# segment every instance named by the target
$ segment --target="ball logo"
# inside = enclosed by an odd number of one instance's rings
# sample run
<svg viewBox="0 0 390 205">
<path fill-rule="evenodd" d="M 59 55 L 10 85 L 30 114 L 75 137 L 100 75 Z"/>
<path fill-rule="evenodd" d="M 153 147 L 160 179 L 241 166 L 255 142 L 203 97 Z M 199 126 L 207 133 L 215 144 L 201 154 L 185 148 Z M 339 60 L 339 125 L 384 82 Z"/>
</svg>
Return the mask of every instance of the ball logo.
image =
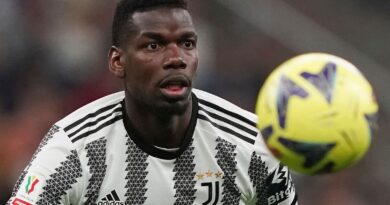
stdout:
<svg viewBox="0 0 390 205">
<path fill-rule="evenodd" d="M 337 75 L 336 70 L 337 65 L 336 64 L 332 62 L 328 62 L 324 67 L 318 74 L 314 74 L 307 72 L 302 72 L 300 75 L 305 79 L 315 86 L 322 95 L 323 95 L 329 104 L 332 100 L 333 90 L 334 92 L 336 73 Z"/>
</svg>

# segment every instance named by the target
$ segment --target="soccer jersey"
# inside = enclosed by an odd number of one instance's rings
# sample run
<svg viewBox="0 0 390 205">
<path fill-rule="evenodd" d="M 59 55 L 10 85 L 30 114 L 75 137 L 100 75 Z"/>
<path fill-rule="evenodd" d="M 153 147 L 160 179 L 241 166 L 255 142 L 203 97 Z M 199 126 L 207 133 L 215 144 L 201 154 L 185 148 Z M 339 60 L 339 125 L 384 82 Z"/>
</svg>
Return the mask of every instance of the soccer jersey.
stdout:
<svg viewBox="0 0 390 205">
<path fill-rule="evenodd" d="M 236 106 L 221 98 L 200 90 L 193 89 L 192 98 L 193 102 L 192 115 L 181 146 L 177 149 L 166 149 L 145 143 L 131 122 L 138 119 L 129 119 L 124 108 L 124 92 L 115 93 L 97 100 L 77 110 L 53 125 L 40 144 L 31 161 L 22 173 L 8 202 L 13 205 L 26 204 L 70 204 L 74 205 L 89 204 L 105 205 L 140 204 L 156 205 L 227 204 L 296 205 L 297 201 L 294 185 L 287 168 L 281 165 L 268 151 L 256 127 L 257 116 Z"/>
</svg>

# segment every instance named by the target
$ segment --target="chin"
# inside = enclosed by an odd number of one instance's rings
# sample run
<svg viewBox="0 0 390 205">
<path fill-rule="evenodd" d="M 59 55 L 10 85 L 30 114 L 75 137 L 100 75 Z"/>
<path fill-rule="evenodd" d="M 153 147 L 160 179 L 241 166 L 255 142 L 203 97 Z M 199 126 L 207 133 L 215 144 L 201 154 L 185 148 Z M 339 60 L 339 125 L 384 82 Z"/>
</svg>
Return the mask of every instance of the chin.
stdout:
<svg viewBox="0 0 390 205">
<path fill-rule="evenodd" d="M 188 100 L 184 101 L 182 101 L 171 103 L 173 102 L 165 103 L 163 105 L 155 107 L 157 108 L 156 111 L 164 115 L 181 115 L 185 113 L 188 109 L 190 105 L 190 101 Z"/>
<path fill-rule="evenodd" d="M 190 107 L 192 98 L 191 97 L 191 93 L 190 88 L 183 96 L 176 98 L 169 98 L 165 96 L 164 96 L 153 102 L 157 102 L 153 105 L 152 105 L 154 110 L 158 113 L 162 114 L 163 115 L 181 115 L 185 113 Z"/>
</svg>

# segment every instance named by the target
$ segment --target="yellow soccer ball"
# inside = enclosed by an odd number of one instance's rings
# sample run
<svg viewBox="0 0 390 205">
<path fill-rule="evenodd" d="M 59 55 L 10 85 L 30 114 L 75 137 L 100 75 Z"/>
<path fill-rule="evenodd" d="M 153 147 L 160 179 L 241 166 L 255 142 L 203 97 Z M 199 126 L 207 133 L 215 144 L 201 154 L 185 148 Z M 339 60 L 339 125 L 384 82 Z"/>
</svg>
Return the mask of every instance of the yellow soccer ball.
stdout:
<svg viewBox="0 0 390 205">
<path fill-rule="evenodd" d="M 359 70 L 351 63 L 337 56 L 321 53 L 308 53 L 293 58 L 285 62 L 273 71 L 266 81 L 259 93 L 256 106 L 256 112 L 259 117 L 258 126 L 269 149 L 280 161 L 294 171 L 303 174 L 318 174 L 335 172 L 351 166 L 360 160 L 366 153 L 370 145 L 373 132 L 376 126 L 376 117 L 378 110 L 378 105 L 375 99 L 372 87 Z"/>
</svg>

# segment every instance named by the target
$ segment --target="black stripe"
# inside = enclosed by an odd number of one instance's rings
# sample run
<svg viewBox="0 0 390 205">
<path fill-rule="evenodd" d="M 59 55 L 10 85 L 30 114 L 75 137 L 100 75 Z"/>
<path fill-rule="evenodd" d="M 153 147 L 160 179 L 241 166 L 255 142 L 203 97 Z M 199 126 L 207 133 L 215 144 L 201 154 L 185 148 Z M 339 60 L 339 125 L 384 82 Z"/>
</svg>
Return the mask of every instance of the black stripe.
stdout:
<svg viewBox="0 0 390 205">
<path fill-rule="evenodd" d="M 120 200 L 115 190 L 114 189 L 111 193 L 114 198 L 115 201 L 120 201 Z"/>
<path fill-rule="evenodd" d="M 206 110 L 201 106 L 199 106 L 199 109 L 205 112 L 211 117 L 219 120 L 229 124 L 255 137 L 257 136 L 257 132 L 250 129 L 242 125 L 232 121 L 219 115 Z"/>
<path fill-rule="evenodd" d="M 107 197 L 108 201 L 113 201 L 113 197 L 109 194 L 105 197 Z"/>
<path fill-rule="evenodd" d="M 219 137 L 216 140 L 217 144 L 215 148 L 217 152 L 215 156 L 217 163 L 221 169 L 223 173 L 222 180 L 222 198 L 220 204 L 227 205 L 238 205 L 240 198 L 240 192 L 235 182 L 237 171 L 237 146 L 232 143 L 225 140 Z"/>
<path fill-rule="evenodd" d="M 85 124 L 81 127 L 72 133 L 68 135 L 70 138 L 78 133 L 84 129 L 88 127 L 94 126 L 95 125 L 99 123 L 99 122 L 104 120 L 105 119 L 106 119 L 116 112 L 120 111 L 121 113 L 122 109 L 123 108 L 119 107 L 115 109 L 110 113 L 109 113 L 106 115 L 100 117 L 94 121 L 90 122 L 89 122 Z"/>
<path fill-rule="evenodd" d="M 69 155 L 66 158 L 66 160 L 61 162 L 59 167 L 55 168 L 55 172 L 50 175 L 46 180 L 45 186 L 42 187 L 42 191 L 39 195 L 39 200 L 35 204 L 61 204 L 61 198 L 68 193 L 66 192 L 71 189 L 73 185 L 77 183 L 79 178 L 82 177 L 82 172 L 81 163 L 78 154 L 76 150 L 71 150 Z"/>
<path fill-rule="evenodd" d="M 298 197 L 296 193 L 293 200 L 294 201 L 290 204 L 292 205 L 296 205 L 297 203 Z"/>
<path fill-rule="evenodd" d="M 194 169 L 195 168 L 195 164 L 194 160 L 195 156 L 194 151 L 194 147 L 191 140 L 190 144 L 186 150 L 178 157 L 176 159 L 173 163 L 174 164 L 173 171 L 175 173 L 173 178 L 174 182 L 174 186 L 173 187 L 175 191 L 174 197 L 176 202 L 170 204 L 179 205 L 195 204 L 194 203 L 196 197 L 195 195 L 196 191 L 195 186 L 196 182 L 195 177 L 196 173 Z"/>
<path fill-rule="evenodd" d="M 85 149 L 87 153 L 86 157 L 88 158 L 89 172 L 92 175 L 88 181 L 88 185 L 86 189 L 87 193 L 85 194 L 84 198 L 88 198 L 87 199 L 84 204 L 96 204 L 101 186 L 105 177 L 107 168 L 106 161 L 106 148 L 107 140 L 104 136 L 99 139 L 91 142 L 86 145 Z"/>
<path fill-rule="evenodd" d="M 202 100 L 204 99 L 199 99 L 199 102 L 202 104 L 212 108 L 219 111 L 236 118 L 254 127 L 256 127 L 256 123 L 252 121 L 245 117 L 238 114 L 225 109 L 219 106 L 208 101 Z"/>
<path fill-rule="evenodd" d="M 114 123 L 115 122 L 122 119 L 122 115 L 117 115 L 119 116 L 116 116 L 110 120 L 109 120 L 102 124 L 98 127 L 93 130 L 91 130 L 80 135 L 79 135 L 71 140 L 73 143 L 89 135 L 97 132 L 103 128 Z"/>
<path fill-rule="evenodd" d="M 64 128 L 65 133 L 66 132 L 74 127 L 78 125 L 87 119 L 92 117 L 96 117 L 98 115 L 108 110 L 109 110 L 118 105 L 118 103 L 114 104 L 113 104 L 102 108 L 93 113 L 91 113 L 78 120 Z"/>
<path fill-rule="evenodd" d="M 209 122 L 214 126 L 219 129 L 223 131 L 231 134 L 249 143 L 253 145 L 255 142 L 256 141 L 252 139 L 242 135 L 226 127 L 219 125 L 216 123 L 212 121 L 206 116 L 199 113 L 198 116 L 199 119 L 205 120 Z"/>
<path fill-rule="evenodd" d="M 262 159 L 261 156 L 257 155 L 255 151 L 253 151 L 251 157 L 249 166 L 248 170 L 248 174 L 253 187 L 255 187 L 257 195 L 257 203 L 255 204 L 259 205 L 268 204 L 268 197 L 270 193 L 267 193 L 271 191 L 263 191 L 265 190 L 269 190 L 270 188 L 267 184 L 268 169 L 265 163 Z"/>
<path fill-rule="evenodd" d="M 125 195 L 126 198 L 124 204 L 129 205 L 137 204 L 138 205 L 145 204 L 145 201 L 147 198 L 146 192 L 149 190 L 147 185 L 149 177 L 148 178 L 149 171 L 146 171 L 149 165 L 148 158 L 150 156 L 139 147 L 135 143 L 127 134 L 126 136 L 127 140 L 125 146 L 127 147 L 126 154 L 126 162 L 127 166 L 125 166 L 125 171 L 127 172 L 126 177 L 122 180 L 125 180 L 125 186 L 126 190 Z"/>
</svg>

